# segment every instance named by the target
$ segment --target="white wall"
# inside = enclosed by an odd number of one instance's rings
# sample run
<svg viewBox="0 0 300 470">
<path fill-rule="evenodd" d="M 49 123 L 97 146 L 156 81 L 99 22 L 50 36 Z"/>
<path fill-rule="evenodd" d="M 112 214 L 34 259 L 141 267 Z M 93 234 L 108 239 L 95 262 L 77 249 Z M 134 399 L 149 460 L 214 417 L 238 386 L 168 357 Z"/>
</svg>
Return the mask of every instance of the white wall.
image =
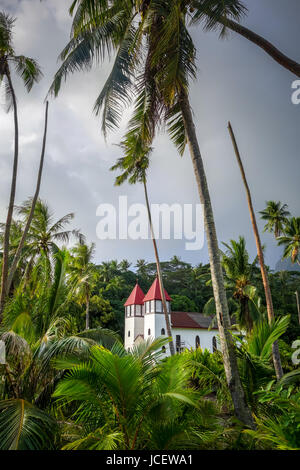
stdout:
<svg viewBox="0 0 300 470">
<path fill-rule="evenodd" d="M 124 345 L 126 350 L 134 345 L 134 341 L 138 335 L 143 335 L 145 340 L 151 338 L 153 339 L 162 336 L 161 331 L 163 327 L 167 337 L 167 333 L 164 314 L 160 313 L 151 313 L 149 314 L 145 314 L 144 317 L 125 317 Z M 202 329 L 182 328 L 172 328 L 172 335 L 175 349 L 176 347 L 176 335 L 181 335 L 182 348 L 185 349 L 196 348 L 196 336 L 198 335 L 200 339 L 200 346 L 203 350 L 206 349 L 213 353 L 213 337 L 216 337 L 217 343 L 217 347 L 219 350 L 218 334 L 218 330 L 212 330 L 210 331 Z M 166 355 L 171 355 L 168 343 L 166 346 Z M 128 330 L 130 330 L 130 337 L 128 337 Z M 150 328 L 150 334 L 147 332 Z"/>
<path fill-rule="evenodd" d="M 125 317 L 124 339 L 124 346 L 126 350 L 127 350 L 133 346 L 134 342 L 134 341 L 138 335 L 143 335 L 144 333 L 144 318 L 142 317 L 137 316 L 135 317 Z M 130 331 L 130 337 L 128 337 L 128 331 Z"/>
<path fill-rule="evenodd" d="M 151 337 L 153 339 L 162 336 L 161 331 L 163 329 L 164 329 L 166 334 L 165 336 L 167 336 L 167 332 L 165 318 L 163 313 L 157 313 L 153 314 L 149 313 L 151 314 L 145 314 L 144 319 L 144 338 L 145 340 Z M 166 355 L 170 355 L 169 345 L 168 344 L 164 347 L 166 347 Z M 171 324 L 171 319 L 169 314 L 169 320 Z M 149 328 L 150 330 L 150 336 L 148 333 Z"/>
<path fill-rule="evenodd" d="M 218 330 L 212 330 L 210 331 L 202 329 L 178 328 L 172 328 L 172 334 L 175 348 L 176 346 L 176 335 L 181 335 L 181 342 L 184 342 L 183 348 L 191 349 L 190 348 L 196 349 L 196 336 L 199 336 L 200 342 L 200 346 L 203 350 L 207 349 L 211 352 L 213 352 L 213 337 L 216 337 L 218 350 L 219 349 L 218 340 Z"/>
</svg>

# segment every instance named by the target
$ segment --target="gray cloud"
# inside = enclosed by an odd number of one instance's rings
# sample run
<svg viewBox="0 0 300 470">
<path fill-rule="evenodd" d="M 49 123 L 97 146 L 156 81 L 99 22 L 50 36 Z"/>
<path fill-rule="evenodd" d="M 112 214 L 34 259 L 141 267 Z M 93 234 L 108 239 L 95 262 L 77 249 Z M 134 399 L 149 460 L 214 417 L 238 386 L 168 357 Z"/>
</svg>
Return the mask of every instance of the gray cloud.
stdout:
<svg viewBox="0 0 300 470">
<path fill-rule="evenodd" d="M 205 33 L 199 28 L 194 28 L 192 32 L 197 48 L 199 70 L 198 79 L 191 87 L 191 97 L 199 138 L 212 198 L 220 242 L 245 234 L 251 255 L 255 256 L 255 249 L 244 192 L 226 127 L 229 119 L 235 129 L 257 210 L 262 210 L 266 199 L 278 199 L 289 204 L 290 208 L 296 215 L 300 214 L 298 191 L 299 169 L 299 116 L 300 108 L 291 104 L 291 84 L 294 78 L 253 45 L 233 34 L 225 41 L 219 40 L 216 33 Z M 97 246 L 97 261 L 113 258 L 134 260 L 139 257 L 153 260 L 151 241 L 100 241 L 96 239 L 96 207 L 102 202 L 116 203 L 118 195 L 127 194 L 130 202 L 143 202 L 142 187 L 113 187 L 114 176 L 108 169 L 119 155 L 117 144 L 125 128 L 126 118 L 122 129 L 105 143 L 100 131 L 100 123 L 92 114 L 93 103 L 109 72 L 109 64 L 88 73 L 75 74 L 63 88 L 59 98 L 50 102 L 48 145 L 41 194 L 59 217 L 72 210 L 77 214 L 74 222 Z M 43 68 L 44 78 L 35 88 L 30 95 L 26 95 L 20 83 L 16 81 L 20 118 L 20 165 L 17 198 L 18 204 L 33 193 L 40 151 L 43 126 L 44 99 L 57 66 L 57 56 L 68 40 L 70 25 L 67 9 L 71 2 L 67 0 L 1 0 L 1 8 L 17 17 L 15 32 L 15 44 L 18 52 L 35 57 Z M 197 190 L 188 151 L 181 159 L 166 136 L 156 138 L 149 176 L 149 191 L 152 203 L 167 202 L 198 203 Z M 245 24 L 267 37 L 288 54 L 297 59 L 299 38 L 298 23 L 300 8 L 297 0 L 289 0 L 289 10 L 281 0 L 253 0 L 248 3 L 250 13 Z M 12 116 L 0 111 L 0 218 L 4 220 L 11 174 L 13 133 Z M 176 253 L 186 260 L 195 263 L 208 261 L 206 248 L 198 252 L 184 251 L 184 241 L 159 241 L 162 260 Z M 267 262 L 274 267 L 281 253 L 269 235 L 263 235 L 263 241 L 267 243 Z"/>
</svg>

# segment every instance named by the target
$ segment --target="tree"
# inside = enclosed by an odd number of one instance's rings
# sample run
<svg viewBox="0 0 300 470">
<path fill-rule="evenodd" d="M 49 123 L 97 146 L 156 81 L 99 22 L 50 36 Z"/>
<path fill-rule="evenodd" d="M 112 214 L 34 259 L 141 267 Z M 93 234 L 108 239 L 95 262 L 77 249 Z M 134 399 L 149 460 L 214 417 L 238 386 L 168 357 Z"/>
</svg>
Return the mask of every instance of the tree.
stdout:
<svg viewBox="0 0 300 470">
<path fill-rule="evenodd" d="M 33 196 L 30 210 L 25 226 L 16 251 L 14 255 L 12 264 L 9 270 L 7 285 L 7 292 L 9 293 L 12 280 L 16 270 L 19 262 L 22 255 L 22 252 L 26 239 L 34 214 L 35 208 L 39 195 L 44 162 L 45 151 L 46 145 L 47 129 L 48 119 L 48 102 L 46 102 L 45 119 L 45 123 L 43 143 L 38 174 L 35 194 Z"/>
<path fill-rule="evenodd" d="M 274 313 L 272 297 L 269 282 L 267 271 L 264 260 L 263 250 L 257 225 L 250 189 L 248 184 L 245 172 L 236 140 L 230 123 L 229 121 L 228 128 L 232 142 L 237 161 L 245 188 L 248 206 L 256 244 L 257 252 L 265 294 L 268 317 L 270 323 L 274 322 Z M 283 374 L 280 357 L 278 343 L 274 341 L 273 348 L 273 361 L 277 379 L 280 380 Z"/>
<path fill-rule="evenodd" d="M 84 302 L 86 306 L 86 318 L 85 327 L 88 331 L 90 327 L 90 319 L 89 314 L 91 294 L 93 288 L 94 288 L 99 277 L 99 273 L 96 267 L 92 262 L 92 258 L 95 250 L 95 246 L 93 243 L 89 246 L 85 244 L 78 243 L 71 251 L 73 256 L 68 269 L 70 276 L 71 291 L 77 295 L 80 303 Z"/>
<path fill-rule="evenodd" d="M 27 241 L 28 252 L 29 256 L 35 258 L 41 255 L 42 253 L 49 257 L 50 253 L 57 248 L 57 243 L 60 242 L 67 243 L 72 235 L 76 237 L 80 242 L 84 242 L 84 237 L 78 229 L 66 230 L 65 228 L 71 221 L 74 217 L 74 213 L 67 214 L 56 221 L 53 220 L 53 214 L 46 202 L 39 199 L 36 202 L 33 218 L 28 232 Z M 23 216 L 25 225 L 31 211 L 32 205 L 32 199 L 30 198 L 22 205 L 17 207 L 17 211 L 20 216 Z"/>
<path fill-rule="evenodd" d="M 128 180 L 129 184 L 134 184 L 138 182 L 143 184 L 148 217 L 153 244 L 156 262 L 156 266 L 159 283 L 163 309 L 166 325 L 167 334 L 170 340 L 169 346 L 171 355 L 175 355 L 175 350 L 173 341 L 171 328 L 166 300 L 161 268 L 159 256 L 152 220 L 147 188 L 147 170 L 149 166 L 149 155 L 152 148 L 144 147 L 143 142 L 139 141 L 133 136 L 129 134 L 126 139 L 122 144 L 122 148 L 124 152 L 125 156 L 119 159 L 117 163 L 110 169 L 115 170 L 120 169 L 122 172 L 116 179 L 115 185 L 119 185 Z"/>
<path fill-rule="evenodd" d="M 283 245 L 284 249 L 283 258 L 290 258 L 293 263 L 297 262 L 300 266 L 299 249 L 300 251 L 300 218 L 292 217 L 286 221 L 284 229 L 284 235 L 278 238 L 278 245 Z"/>
<path fill-rule="evenodd" d="M 229 29 L 240 35 L 259 47 L 263 50 L 273 59 L 279 64 L 300 78 L 300 64 L 283 53 L 270 42 L 260 35 L 240 24 L 240 20 L 247 12 L 247 7 L 241 1 L 237 0 L 222 1 L 216 0 L 192 0 L 190 3 L 190 9 L 192 17 L 192 23 L 197 23 L 202 20 L 205 30 L 220 30 L 220 36 L 224 37 Z"/>
<path fill-rule="evenodd" d="M 54 448 L 57 423 L 51 415 L 50 403 L 53 390 L 63 373 L 52 367 L 53 359 L 66 357 L 75 359 L 88 357 L 90 347 L 97 344 L 109 348 L 120 339 L 116 333 L 102 328 L 79 332 L 69 309 L 72 302 L 66 283 L 66 270 L 70 254 L 65 250 L 57 250 L 52 260 L 50 276 L 48 272 L 48 264 L 41 261 L 46 255 L 41 255 L 31 274 L 31 282 L 26 285 L 21 282 L 13 297 L 6 303 L 0 333 L 0 339 L 5 342 L 6 356 L 6 363 L 1 374 L 0 399 L 0 449 L 50 449 Z"/>
<path fill-rule="evenodd" d="M 239 303 L 238 318 L 238 322 L 241 327 L 245 327 L 248 332 L 252 331 L 254 322 L 258 320 L 260 315 L 258 306 L 259 302 L 256 286 L 253 283 L 253 275 L 254 268 L 257 262 L 257 257 L 251 265 L 249 262 L 249 255 L 246 249 L 245 240 L 244 238 L 240 236 L 238 241 L 232 240 L 231 239 L 230 244 L 223 243 L 227 250 L 223 255 L 222 260 L 222 264 L 225 270 L 226 276 L 226 287 L 232 291 L 233 298 Z"/>
<path fill-rule="evenodd" d="M 6 94 L 8 111 L 13 107 L 14 117 L 14 153 L 12 177 L 9 202 L 4 235 L 3 248 L 3 256 L 0 300 L 0 323 L 1 321 L 4 304 L 7 293 L 7 286 L 9 247 L 10 231 L 12 220 L 16 189 L 18 164 L 19 140 L 17 101 L 11 75 L 11 65 L 14 66 L 17 75 L 23 80 L 25 88 L 29 92 L 34 84 L 40 79 L 42 74 L 38 65 L 34 59 L 20 55 L 16 55 L 12 42 L 12 32 L 15 19 L 1 11 L 0 13 L 0 87 L 4 85 Z"/>
<path fill-rule="evenodd" d="M 196 133 L 188 92 L 189 80 L 196 77 L 195 49 L 187 27 L 188 12 L 185 1 L 177 0 L 171 3 L 161 0 L 136 2 L 116 1 L 112 6 L 93 1 L 79 2 L 75 0 L 71 8 L 71 14 L 77 8 L 74 18 L 71 39 L 60 56 L 63 62 L 56 74 L 50 90 L 54 95 L 58 94 L 63 79 L 78 69 L 90 69 L 94 59 L 101 61 L 114 49 L 116 56 L 112 71 L 96 101 L 94 109 L 97 115 L 102 109 L 102 129 L 105 134 L 118 126 L 124 106 L 130 103 L 133 91 L 136 97 L 134 114 L 129 124 L 128 138 L 133 137 L 149 147 L 152 143 L 157 128 L 160 123 L 166 124 L 169 133 L 179 152 L 183 153 L 187 142 L 189 147 L 201 202 L 204 210 L 204 222 L 207 240 L 220 337 L 227 379 L 238 418 L 247 425 L 253 426 L 253 419 L 247 406 L 239 376 L 233 341 L 230 332 L 230 322 L 213 213 L 207 181 Z M 233 12 L 228 8 L 229 15 L 239 16 L 239 12 Z"/>
<path fill-rule="evenodd" d="M 76 407 L 74 415 L 86 431 L 82 437 L 66 445 L 63 449 L 91 449 L 98 450 L 121 449 L 130 450 L 155 449 L 197 448 L 201 440 L 197 427 L 199 420 L 194 410 L 201 406 L 199 393 L 188 386 L 190 375 L 190 365 L 189 358 L 182 355 L 175 355 L 158 364 L 157 360 L 161 357 L 162 347 L 167 340 L 158 339 L 152 343 L 148 341 L 139 345 L 129 354 L 120 347 L 116 347 L 110 351 L 105 348 L 92 347 L 90 362 L 81 361 L 75 368 L 71 361 L 64 361 L 63 367 L 69 369 L 65 377 L 58 385 L 54 394 L 61 404 L 73 403 Z M 214 419 L 214 425 L 218 424 Z"/>
<path fill-rule="evenodd" d="M 119 268 L 121 272 L 125 272 L 128 271 L 131 265 L 131 264 L 127 259 L 123 259 L 119 264 Z"/>
<path fill-rule="evenodd" d="M 262 211 L 260 211 L 261 219 L 267 221 L 266 226 L 265 224 L 264 230 L 274 234 L 276 240 L 281 234 L 284 230 L 284 226 L 290 213 L 287 209 L 288 208 L 287 204 L 282 204 L 279 200 L 278 202 L 272 201 L 266 201 L 266 208 Z"/>
</svg>

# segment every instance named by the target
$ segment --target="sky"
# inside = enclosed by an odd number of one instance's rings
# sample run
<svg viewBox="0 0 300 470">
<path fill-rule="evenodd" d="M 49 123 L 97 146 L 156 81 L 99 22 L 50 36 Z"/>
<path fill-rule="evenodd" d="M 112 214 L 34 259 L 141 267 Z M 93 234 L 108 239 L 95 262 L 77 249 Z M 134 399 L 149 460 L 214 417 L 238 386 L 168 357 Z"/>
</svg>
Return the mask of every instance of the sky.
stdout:
<svg viewBox="0 0 300 470">
<path fill-rule="evenodd" d="M 258 47 L 233 32 L 222 41 L 216 32 L 204 32 L 199 25 L 190 29 L 197 49 L 198 75 L 190 90 L 191 101 L 198 138 L 207 176 L 214 211 L 219 243 L 244 235 L 251 258 L 257 255 L 244 190 L 227 129 L 227 123 L 230 119 L 235 132 L 251 190 L 256 211 L 263 210 L 266 200 L 278 200 L 288 204 L 291 214 L 300 216 L 299 182 L 300 170 L 299 155 L 300 105 L 291 104 L 292 84 L 296 77 L 276 63 Z M 141 258 L 151 262 L 154 258 L 151 240 L 98 240 L 96 230 L 99 219 L 96 214 L 97 207 L 105 202 L 117 206 L 119 196 L 128 195 L 128 204 L 144 202 L 143 187 L 126 185 L 115 188 L 114 183 L 115 176 L 109 169 L 120 155 L 118 144 L 126 128 L 129 112 L 125 113 L 120 130 L 109 135 L 106 143 L 101 133 L 101 122 L 92 113 L 93 104 L 109 73 L 111 64 L 107 62 L 87 73 L 79 72 L 69 77 L 58 98 L 50 100 L 48 134 L 44 171 L 40 196 L 48 203 L 56 219 L 70 212 L 75 212 L 73 227 L 81 229 L 88 241 L 96 244 L 95 263 L 111 259 L 127 259 L 132 263 Z M 44 114 L 44 100 L 58 65 L 57 57 L 68 41 L 71 22 L 68 12 L 71 0 L 0 0 L 0 8 L 16 17 L 14 40 L 16 52 L 33 57 L 40 63 L 44 76 L 28 95 L 17 78 L 13 77 L 18 101 L 20 134 L 20 158 L 16 205 L 33 195 L 40 155 Z M 167 136 L 162 134 L 155 139 L 148 180 L 149 195 L 152 203 L 199 204 L 199 199 L 188 149 L 181 158 Z M 294 60 L 300 61 L 299 42 L 300 4 L 298 0 L 250 0 L 245 2 L 249 9 L 248 16 L 243 19 L 243 24 L 266 38 Z M 13 153 L 13 116 L 0 107 L 0 221 L 5 220 L 9 194 Z M 165 261 L 175 255 L 194 265 L 208 262 L 206 243 L 201 250 L 191 251 L 185 250 L 185 240 L 159 240 L 160 259 Z M 276 244 L 270 234 L 262 234 L 267 263 L 273 268 L 280 258 L 282 251 Z M 262 233 L 263 222 L 259 220 L 259 227 Z M 1 105 L 5 101 L 1 94 Z"/>
</svg>

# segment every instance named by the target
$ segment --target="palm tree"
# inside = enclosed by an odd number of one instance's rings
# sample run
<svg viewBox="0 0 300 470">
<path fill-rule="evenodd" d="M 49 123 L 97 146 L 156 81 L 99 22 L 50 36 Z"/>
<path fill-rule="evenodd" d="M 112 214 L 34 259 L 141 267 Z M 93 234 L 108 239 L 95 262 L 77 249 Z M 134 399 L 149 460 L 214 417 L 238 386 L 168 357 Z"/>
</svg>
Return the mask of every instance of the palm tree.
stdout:
<svg viewBox="0 0 300 470">
<path fill-rule="evenodd" d="M 10 231 L 13 214 L 13 209 L 15 200 L 16 186 L 17 180 L 19 140 L 17 102 L 14 88 L 11 76 L 11 66 L 14 66 L 17 75 L 23 80 L 25 88 L 30 91 L 34 83 L 40 79 L 42 74 L 36 61 L 31 58 L 20 55 L 16 55 L 12 42 L 12 31 L 15 19 L 1 11 L 0 13 L 0 87 L 4 85 L 7 99 L 7 110 L 13 108 L 14 116 L 14 130 L 15 134 L 14 141 L 14 154 L 12 178 L 11 185 L 9 203 L 4 234 L 3 249 L 2 275 L 1 280 L 0 305 L 0 323 L 1 321 L 4 304 L 7 293 L 7 286 L 9 247 Z"/>
<path fill-rule="evenodd" d="M 43 253 L 49 258 L 49 256 L 52 251 L 57 249 L 57 242 L 61 242 L 65 243 L 69 241 L 71 235 L 75 236 L 80 242 L 84 242 L 84 237 L 78 229 L 66 230 L 65 228 L 71 221 L 74 217 L 74 213 L 70 213 L 62 217 L 56 221 L 53 220 L 53 214 L 46 203 L 39 199 L 38 199 L 36 203 L 33 218 L 28 232 L 27 241 L 28 252 L 31 257 L 35 258 L 39 256 Z M 32 205 L 32 199 L 30 198 L 21 206 L 17 207 L 17 211 L 19 215 L 23 216 L 25 224 L 31 211 Z"/>
<path fill-rule="evenodd" d="M 90 319 L 89 312 L 91 292 L 94 287 L 99 276 L 99 272 L 96 267 L 92 262 L 92 258 L 95 250 L 95 246 L 93 243 L 89 246 L 84 244 L 78 243 L 71 251 L 73 255 L 68 269 L 70 277 L 71 292 L 77 295 L 80 303 L 84 302 L 86 306 L 86 318 L 85 327 L 87 331 L 90 327 Z"/>
<path fill-rule="evenodd" d="M 264 260 L 263 248 L 262 246 L 258 229 L 250 190 L 243 165 L 238 147 L 233 130 L 229 121 L 228 126 L 229 132 L 240 171 L 245 188 L 248 206 L 257 250 L 257 254 L 260 266 L 266 301 L 268 318 L 270 323 L 274 322 L 275 317 L 274 313 L 272 297 L 268 275 Z M 274 341 L 273 348 L 273 360 L 277 378 L 280 380 L 283 375 L 279 350 L 278 343 Z"/>
<path fill-rule="evenodd" d="M 170 340 L 169 346 L 171 355 L 175 355 L 175 351 L 172 334 L 164 288 L 160 261 L 152 220 L 151 212 L 147 188 L 147 170 L 149 166 L 149 156 L 152 148 L 144 148 L 143 143 L 136 140 L 134 136 L 127 136 L 127 139 L 121 145 L 124 151 L 125 156 L 119 159 L 117 163 L 110 170 L 120 170 L 123 172 L 116 178 L 115 185 L 121 185 L 124 181 L 128 180 L 130 184 L 135 184 L 139 182 L 143 184 L 148 217 L 150 228 L 151 236 L 153 244 L 156 262 L 157 275 L 159 281 L 160 291 L 168 336 Z"/>
<path fill-rule="evenodd" d="M 290 258 L 293 263 L 297 262 L 300 266 L 299 249 L 300 251 L 300 218 L 292 217 L 286 221 L 284 229 L 284 235 L 278 238 L 278 245 L 284 245 L 284 251 L 283 258 Z"/>
<path fill-rule="evenodd" d="M 124 273 L 128 271 L 132 263 L 130 263 L 127 259 L 123 259 L 119 264 L 119 268 L 122 273 Z"/>
<path fill-rule="evenodd" d="M 49 276 L 47 264 L 42 263 L 41 256 L 38 264 L 34 266 L 30 285 L 21 283 L 14 295 L 6 304 L 0 334 L 0 338 L 6 345 L 6 361 L 0 393 L 0 449 L 44 449 L 53 447 L 57 424 L 50 414 L 50 403 L 52 392 L 63 373 L 53 368 L 52 361 L 58 357 L 88 358 L 90 346 L 100 344 L 108 348 L 121 339 L 113 332 L 101 328 L 80 332 L 69 313 L 68 308 L 73 300 L 69 294 L 66 282 L 66 272 L 70 254 L 65 250 L 58 250 L 53 257 L 53 268 Z"/>
<path fill-rule="evenodd" d="M 143 259 L 137 259 L 135 267 L 137 268 L 137 272 L 138 276 L 142 277 L 146 277 L 147 275 L 147 264 L 145 260 Z"/>
<path fill-rule="evenodd" d="M 19 262 L 22 255 L 22 252 L 29 229 L 34 215 L 35 208 L 39 195 L 43 170 L 45 152 L 46 144 L 47 131 L 48 119 L 48 102 L 46 102 L 45 119 L 44 134 L 41 155 L 35 193 L 32 199 L 31 208 L 21 237 L 16 251 L 14 255 L 12 264 L 9 270 L 8 278 L 7 283 L 7 292 L 9 293 L 12 281 Z"/>
<path fill-rule="evenodd" d="M 239 376 L 233 341 L 230 332 L 230 321 L 211 201 L 202 158 L 197 138 L 188 92 L 189 79 L 196 77 L 195 49 L 187 27 L 188 10 L 186 3 L 179 0 L 172 2 L 157 0 L 153 2 L 141 1 L 136 3 L 119 1 L 104 6 L 94 0 L 83 2 L 74 0 L 71 9 L 72 14 L 77 6 L 73 23 L 71 40 L 60 56 L 63 62 L 55 77 L 50 90 L 54 95 L 58 94 L 63 79 L 78 69 L 90 69 L 94 59 L 101 61 L 114 50 L 116 54 L 114 65 L 102 91 L 96 101 L 94 109 L 97 114 L 103 109 L 102 128 L 104 133 L 118 126 L 124 106 L 128 105 L 134 92 L 136 97 L 134 115 L 129 124 L 127 142 L 131 137 L 149 147 L 153 140 L 157 126 L 161 123 L 165 124 L 173 141 L 181 154 L 188 142 L 201 202 L 204 210 L 204 220 L 221 343 L 227 379 L 237 415 L 246 425 L 253 426 L 253 419 L 245 401 L 244 394 Z M 236 11 L 235 16 L 239 17 L 240 12 Z M 228 8 L 229 16 L 234 15 Z"/>
<path fill-rule="evenodd" d="M 197 448 L 201 439 L 197 427 L 199 420 L 194 410 L 201 408 L 200 394 L 188 386 L 191 368 L 189 358 L 182 355 L 173 356 L 162 362 L 157 363 L 162 353 L 162 346 L 166 343 L 166 339 L 158 339 L 152 343 L 148 341 L 142 343 L 129 354 L 120 346 L 114 347 L 111 351 L 97 347 L 92 347 L 90 362 L 82 362 L 75 367 L 71 361 L 64 361 L 63 367 L 69 369 L 64 379 L 58 384 L 54 394 L 60 404 L 73 403 L 76 407 L 74 417 L 89 432 L 84 432 L 84 436 L 66 445 L 63 449 L 83 449 L 106 450 L 113 449 L 130 450 L 155 449 Z M 218 425 L 215 419 L 213 425 Z"/>
<path fill-rule="evenodd" d="M 224 37 L 229 29 L 240 35 L 259 47 L 263 50 L 273 59 L 279 64 L 300 78 L 300 64 L 294 60 L 287 56 L 270 42 L 260 35 L 240 24 L 240 20 L 247 12 L 247 7 L 239 0 L 230 0 L 225 2 L 217 0 L 192 0 L 189 2 L 192 19 L 191 24 L 203 22 L 205 30 L 220 30 L 220 36 Z"/>
<path fill-rule="evenodd" d="M 232 292 L 233 299 L 237 301 L 239 305 L 238 314 L 238 322 L 241 327 L 245 327 L 247 332 L 250 332 L 253 328 L 254 322 L 258 320 L 260 315 L 259 308 L 258 309 L 259 301 L 257 294 L 257 290 L 253 282 L 254 269 L 257 263 L 257 257 L 251 265 L 249 262 L 249 255 L 246 249 L 244 237 L 240 236 L 238 241 L 232 240 L 231 239 L 230 244 L 223 243 L 227 250 L 223 255 L 222 260 L 222 264 L 225 270 L 227 288 L 231 290 Z"/>
<path fill-rule="evenodd" d="M 274 234 L 276 240 L 281 234 L 284 230 L 284 226 L 287 220 L 291 213 L 286 209 L 288 208 L 287 204 L 282 204 L 279 200 L 278 202 L 272 201 L 266 201 L 266 208 L 262 211 L 260 211 L 261 219 L 267 221 L 266 226 L 265 224 L 264 230 Z"/>
</svg>

